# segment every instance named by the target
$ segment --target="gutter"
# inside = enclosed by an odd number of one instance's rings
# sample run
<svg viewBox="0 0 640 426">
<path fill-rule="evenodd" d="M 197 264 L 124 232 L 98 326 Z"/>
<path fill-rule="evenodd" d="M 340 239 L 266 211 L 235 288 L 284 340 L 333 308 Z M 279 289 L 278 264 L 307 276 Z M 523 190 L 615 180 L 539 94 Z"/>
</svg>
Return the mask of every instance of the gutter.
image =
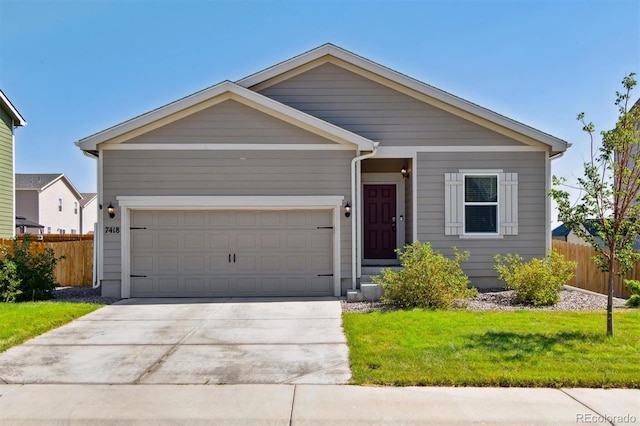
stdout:
<svg viewBox="0 0 640 426">
<path fill-rule="evenodd" d="M 355 220 L 355 224 L 352 223 L 352 272 L 351 276 L 352 282 L 352 290 L 356 290 L 357 270 L 357 231 L 359 230 L 361 223 L 361 217 L 359 213 L 360 205 L 359 200 L 356 196 L 360 188 L 359 182 L 360 182 L 359 176 L 356 172 L 356 167 L 358 163 L 365 159 L 375 156 L 377 153 L 379 142 L 374 142 L 374 146 L 372 152 L 359 156 L 354 157 L 351 161 L 351 201 L 354 205 L 353 210 L 353 216 Z"/>
</svg>

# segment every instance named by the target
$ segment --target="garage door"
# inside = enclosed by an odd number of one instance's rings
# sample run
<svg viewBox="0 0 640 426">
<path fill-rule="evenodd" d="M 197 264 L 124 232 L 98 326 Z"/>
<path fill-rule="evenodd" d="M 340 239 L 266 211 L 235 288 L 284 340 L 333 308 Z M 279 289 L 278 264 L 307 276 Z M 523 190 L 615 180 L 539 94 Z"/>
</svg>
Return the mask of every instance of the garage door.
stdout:
<svg viewBox="0 0 640 426">
<path fill-rule="evenodd" d="M 333 232 L 331 211 L 325 210 L 255 211 L 131 211 L 131 297 L 244 297 L 267 296 L 333 296 Z"/>
</svg>

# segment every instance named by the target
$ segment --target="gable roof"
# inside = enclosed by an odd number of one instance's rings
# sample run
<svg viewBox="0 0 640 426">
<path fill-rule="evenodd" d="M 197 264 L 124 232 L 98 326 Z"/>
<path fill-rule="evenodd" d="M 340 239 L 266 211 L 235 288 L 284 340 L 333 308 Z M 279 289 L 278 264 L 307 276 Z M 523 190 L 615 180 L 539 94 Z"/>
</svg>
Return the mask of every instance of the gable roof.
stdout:
<svg viewBox="0 0 640 426">
<path fill-rule="evenodd" d="M 561 154 L 571 145 L 567 142 L 473 103 L 405 75 L 334 45 L 328 43 L 288 60 L 237 81 L 238 85 L 256 90 L 280 82 L 279 77 L 284 79 L 285 74 L 300 73 L 327 62 L 333 62 L 337 65 L 346 64 L 382 78 L 389 85 L 398 85 L 418 95 L 423 95 L 420 99 L 441 108 L 445 107 L 448 111 L 482 125 L 493 124 L 547 145 L 551 148 L 552 155 Z"/>
<path fill-rule="evenodd" d="M 229 81 L 225 81 L 221 83 L 203 90 L 122 123 L 83 139 L 75 143 L 84 151 L 97 151 L 97 145 L 104 142 L 119 143 L 158 127 L 217 104 L 225 100 L 232 99 L 328 139 L 341 144 L 354 144 L 362 150 L 372 150 L 376 144 L 368 139 L 267 97 Z"/>
<path fill-rule="evenodd" d="M 19 126 L 24 126 L 27 124 L 25 120 L 9 100 L 1 89 L 0 91 L 0 106 L 9 114 L 13 121 L 14 126 L 18 127 Z"/>
<path fill-rule="evenodd" d="M 80 206 L 83 207 L 89 203 L 97 198 L 97 193 L 81 193 L 82 197 L 83 197 L 80 201 Z"/>
<path fill-rule="evenodd" d="M 15 190 L 36 190 L 41 192 L 59 180 L 62 180 L 69 188 L 79 201 L 83 198 L 82 194 L 78 191 L 68 178 L 62 173 L 56 174 L 15 174 Z"/>
</svg>

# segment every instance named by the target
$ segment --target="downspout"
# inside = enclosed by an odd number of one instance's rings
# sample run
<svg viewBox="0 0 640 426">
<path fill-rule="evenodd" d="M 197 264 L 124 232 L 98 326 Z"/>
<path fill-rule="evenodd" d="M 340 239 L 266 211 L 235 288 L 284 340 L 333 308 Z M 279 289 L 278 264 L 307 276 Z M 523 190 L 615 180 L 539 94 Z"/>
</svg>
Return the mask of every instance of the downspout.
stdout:
<svg viewBox="0 0 640 426">
<path fill-rule="evenodd" d="M 360 219 L 359 206 L 356 201 L 356 194 L 359 187 L 356 170 L 357 163 L 365 159 L 375 156 L 377 152 L 379 142 L 374 142 L 374 146 L 372 152 L 359 156 L 354 157 L 351 161 L 351 202 L 354 204 L 353 209 L 353 216 L 356 224 L 352 223 L 352 282 L 352 290 L 356 290 L 357 270 L 357 233 L 360 223 Z"/>
</svg>

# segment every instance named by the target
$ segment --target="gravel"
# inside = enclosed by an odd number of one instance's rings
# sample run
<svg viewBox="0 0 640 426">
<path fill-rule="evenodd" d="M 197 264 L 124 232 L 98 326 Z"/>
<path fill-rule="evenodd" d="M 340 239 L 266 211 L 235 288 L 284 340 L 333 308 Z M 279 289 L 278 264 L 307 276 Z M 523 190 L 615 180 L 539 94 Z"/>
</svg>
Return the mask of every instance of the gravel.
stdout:
<svg viewBox="0 0 640 426">
<path fill-rule="evenodd" d="M 465 309 L 477 311 L 509 311 L 525 309 L 525 310 L 568 311 L 591 310 L 605 310 L 607 300 L 606 296 L 594 293 L 577 290 L 563 290 L 560 294 L 560 302 L 555 305 L 547 307 L 535 307 L 531 305 L 518 304 L 514 302 L 515 291 L 494 290 L 483 290 L 474 298 L 468 301 Z M 52 302 L 71 302 L 111 304 L 121 299 L 112 297 L 102 297 L 99 289 L 94 289 L 90 287 L 57 287 L 54 292 Z M 342 309 L 346 312 L 364 312 L 397 310 L 399 307 L 378 302 L 361 302 L 347 303 L 342 300 Z M 624 308 L 625 299 L 614 298 L 614 308 Z"/>
<path fill-rule="evenodd" d="M 605 310 L 607 303 L 607 296 L 579 290 L 563 290 L 560 294 L 560 302 L 553 306 L 537 307 L 530 305 L 520 304 L 514 303 L 515 291 L 497 290 L 492 290 L 483 290 L 474 298 L 468 300 L 466 307 L 460 307 L 464 309 L 478 311 L 508 311 L 521 310 L 558 311 Z M 343 311 L 348 312 L 358 312 L 363 313 L 377 311 L 385 311 L 398 309 L 398 307 L 384 304 L 380 302 L 363 302 L 347 303 L 343 300 L 342 305 Z M 625 299 L 614 298 L 613 303 L 614 308 L 624 308 Z"/>
<path fill-rule="evenodd" d="M 119 298 L 109 297 L 102 297 L 100 294 L 100 289 L 94 289 L 91 287 L 57 287 L 53 293 L 53 302 L 65 302 L 88 303 L 107 304 L 111 304 L 119 300 Z"/>
</svg>

